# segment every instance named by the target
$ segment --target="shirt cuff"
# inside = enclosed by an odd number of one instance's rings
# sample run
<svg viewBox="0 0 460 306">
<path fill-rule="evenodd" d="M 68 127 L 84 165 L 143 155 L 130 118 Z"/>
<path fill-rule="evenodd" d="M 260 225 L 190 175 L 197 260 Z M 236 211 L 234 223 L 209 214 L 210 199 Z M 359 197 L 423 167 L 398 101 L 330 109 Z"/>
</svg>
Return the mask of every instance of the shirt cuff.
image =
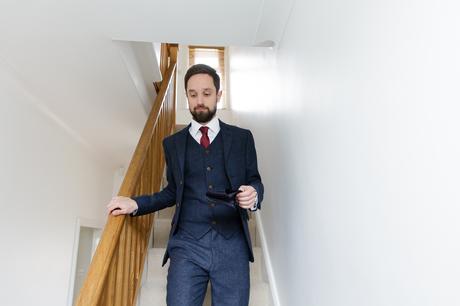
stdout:
<svg viewBox="0 0 460 306">
<path fill-rule="evenodd" d="M 256 192 L 256 196 L 254 204 L 251 208 L 248 209 L 251 211 L 256 211 L 258 208 L 258 197 Z"/>
<path fill-rule="evenodd" d="M 136 209 L 129 215 L 133 216 L 137 216 L 136 215 L 138 211 L 138 209 Z"/>
</svg>

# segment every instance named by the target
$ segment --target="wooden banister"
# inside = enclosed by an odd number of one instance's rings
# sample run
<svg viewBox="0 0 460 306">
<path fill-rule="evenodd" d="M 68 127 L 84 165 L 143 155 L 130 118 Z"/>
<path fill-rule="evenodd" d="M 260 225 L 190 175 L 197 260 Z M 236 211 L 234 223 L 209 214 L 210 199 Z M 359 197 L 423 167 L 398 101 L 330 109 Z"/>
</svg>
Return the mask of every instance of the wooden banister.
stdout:
<svg viewBox="0 0 460 306">
<path fill-rule="evenodd" d="M 134 218 L 125 215 L 115 217 L 110 215 L 106 224 L 76 304 L 78 306 L 117 306 L 129 306 L 134 305 L 139 288 L 150 234 L 153 224 L 153 214 Z M 159 190 L 164 167 L 164 159 L 161 145 L 162 139 L 171 133 L 175 124 L 175 94 L 177 45 L 165 45 L 168 51 L 169 65 L 166 70 L 156 99 L 150 113 L 120 189 L 118 195 L 130 197 L 141 194 L 151 193 Z"/>
</svg>

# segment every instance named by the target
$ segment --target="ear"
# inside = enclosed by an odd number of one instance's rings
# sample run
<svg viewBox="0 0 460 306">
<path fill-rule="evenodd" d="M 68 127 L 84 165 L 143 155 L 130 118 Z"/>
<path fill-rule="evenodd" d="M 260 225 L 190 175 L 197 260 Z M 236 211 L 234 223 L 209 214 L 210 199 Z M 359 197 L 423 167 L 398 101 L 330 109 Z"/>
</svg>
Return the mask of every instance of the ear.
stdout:
<svg viewBox="0 0 460 306">
<path fill-rule="evenodd" d="M 219 102 L 222 95 L 222 90 L 219 90 L 219 91 L 216 96 L 217 96 L 217 102 Z"/>
</svg>

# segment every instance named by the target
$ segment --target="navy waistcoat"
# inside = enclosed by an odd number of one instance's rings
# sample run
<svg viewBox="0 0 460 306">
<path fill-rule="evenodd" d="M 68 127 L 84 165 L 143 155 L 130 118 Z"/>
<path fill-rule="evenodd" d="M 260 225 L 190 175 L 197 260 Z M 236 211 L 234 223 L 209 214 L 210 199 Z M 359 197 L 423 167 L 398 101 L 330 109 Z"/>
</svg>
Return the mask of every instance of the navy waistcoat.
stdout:
<svg viewBox="0 0 460 306">
<path fill-rule="evenodd" d="M 191 234 L 194 238 L 199 239 L 204 235 L 212 228 L 228 239 L 237 231 L 241 229 L 241 220 L 237 209 L 219 203 L 215 204 L 207 200 L 206 195 L 207 190 L 224 192 L 231 187 L 225 171 L 224 160 L 223 143 L 220 131 L 215 139 L 206 149 L 196 142 L 189 133 L 187 137 L 186 152 L 186 156 L 184 168 L 184 189 L 182 206 L 179 223 L 179 228 L 186 231 Z"/>
</svg>

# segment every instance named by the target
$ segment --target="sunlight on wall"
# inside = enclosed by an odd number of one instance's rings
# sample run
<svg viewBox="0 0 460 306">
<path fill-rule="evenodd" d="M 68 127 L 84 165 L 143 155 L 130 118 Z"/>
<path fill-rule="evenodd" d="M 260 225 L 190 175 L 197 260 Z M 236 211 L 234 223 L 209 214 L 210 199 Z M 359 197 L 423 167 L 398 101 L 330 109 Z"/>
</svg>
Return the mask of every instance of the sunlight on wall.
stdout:
<svg viewBox="0 0 460 306">
<path fill-rule="evenodd" d="M 261 113 L 266 112 L 272 109 L 274 101 L 273 96 L 277 95 L 278 88 L 275 83 L 275 71 L 273 71 L 271 63 L 275 60 L 274 53 L 272 48 L 257 48 L 245 50 L 242 53 L 238 47 L 229 47 L 230 61 L 230 79 L 231 107 L 234 112 L 254 112 Z M 238 88 L 238 90 L 232 90 L 232 88 Z"/>
</svg>

